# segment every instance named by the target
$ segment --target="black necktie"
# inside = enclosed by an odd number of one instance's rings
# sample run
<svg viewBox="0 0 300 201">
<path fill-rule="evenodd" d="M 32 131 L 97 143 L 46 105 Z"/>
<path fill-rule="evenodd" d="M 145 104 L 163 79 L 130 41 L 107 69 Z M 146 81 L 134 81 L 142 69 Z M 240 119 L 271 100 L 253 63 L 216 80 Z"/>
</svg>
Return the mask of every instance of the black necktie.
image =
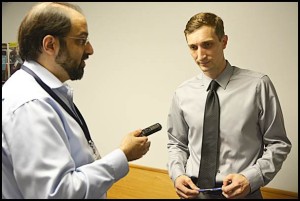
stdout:
<svg viewBox="0 0 300 201">
<path fill-rule="evenodd" d="M 219 126 L 219 112 L 220 108 L 219 105 L 219 100 L 216 91 L 219 85 L 216 81 L 212 80 L 210 84 L 209 90 L 206 101 L 204 117 L 203 130 L 203 135 L 201 155 L 201 159 L 198 178 L 197 186 L 201 188 L 214 188 L 215 184 L 216 169 L 218 156 L 218 148 Z"/>
</svg>

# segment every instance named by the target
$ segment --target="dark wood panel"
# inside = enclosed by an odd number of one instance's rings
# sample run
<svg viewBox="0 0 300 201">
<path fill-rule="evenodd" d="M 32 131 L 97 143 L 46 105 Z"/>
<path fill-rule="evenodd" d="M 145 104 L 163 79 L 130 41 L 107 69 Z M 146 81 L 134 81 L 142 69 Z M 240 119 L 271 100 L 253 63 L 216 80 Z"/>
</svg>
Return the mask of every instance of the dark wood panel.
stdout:
<svg viewBox="0 0 300 201">
<path fill-rule="evenodd" d="M 168 175 L 167 169 L 165 170 L 143 166 L 132 164 L 130 164 L 130 170 L 127 176 L 115 183 L 112 187 L 108 192 L 108 198 L 113 199 L 144 199 L 150 198 L 153 199 L 169 199 L 173 198 L 177 199 L 179 198 L 176 193 L 171 180 Z M 261 188 L 264 199 L 298 199 L 298 193 L 292 192 L 276 189 L 265 187 Z"/>
</svg>

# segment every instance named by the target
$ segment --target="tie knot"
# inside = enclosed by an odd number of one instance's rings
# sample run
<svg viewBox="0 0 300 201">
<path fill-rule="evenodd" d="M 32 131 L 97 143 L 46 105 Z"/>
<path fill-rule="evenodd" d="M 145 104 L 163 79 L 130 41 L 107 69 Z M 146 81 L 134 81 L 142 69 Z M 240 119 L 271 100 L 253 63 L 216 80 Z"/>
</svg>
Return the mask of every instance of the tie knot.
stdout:
<svg viewBox="0 0 300 201">
<path fill-rule="evenodd" d="M 219 84 L 214 80 L 212 80 L 210 84 L 210 85 L 209 89 L 212 90 L 216 91 L 219 86 Z"/>
</svg>

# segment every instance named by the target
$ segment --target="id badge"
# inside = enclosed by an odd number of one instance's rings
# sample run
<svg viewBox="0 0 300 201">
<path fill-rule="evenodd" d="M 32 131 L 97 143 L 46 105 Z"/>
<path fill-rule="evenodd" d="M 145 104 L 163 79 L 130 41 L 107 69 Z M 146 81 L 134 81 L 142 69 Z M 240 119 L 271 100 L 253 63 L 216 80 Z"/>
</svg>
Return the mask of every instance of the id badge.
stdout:
<svg viewBox="0 0 300 201">
<path fill-rule="evenodd" d="M 92 140 L 91 141 L 90 139 L 89 144 L 93 151 L 93 156 L 95 160 L 97 160 L 101 158 L 101 157 L 97 149 L 97 148 Z"/>
</svg>

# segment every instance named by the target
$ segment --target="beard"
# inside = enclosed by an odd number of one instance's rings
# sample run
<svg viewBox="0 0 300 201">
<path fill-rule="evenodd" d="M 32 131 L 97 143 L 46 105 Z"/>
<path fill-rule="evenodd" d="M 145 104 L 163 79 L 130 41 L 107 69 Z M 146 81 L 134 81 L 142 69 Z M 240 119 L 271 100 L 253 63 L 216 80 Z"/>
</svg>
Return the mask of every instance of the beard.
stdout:
<svg viewBox="0 0 300 201">
<path fill-rule="evenodd" d="M 85 57 L 83 56 L 80 61 L 80 63 L 78 63 L 78 61 L 74 59 L 72 59 L 67 48 L 61 48 L 56 58 L 55 59 L 56 63 L 60 65 L 67 73 L 69 76 L 70 80 L 80 80 L 83 76 L 84 72 L 84 68 L 85 64 L 83 61 Z"/>
</svg>

